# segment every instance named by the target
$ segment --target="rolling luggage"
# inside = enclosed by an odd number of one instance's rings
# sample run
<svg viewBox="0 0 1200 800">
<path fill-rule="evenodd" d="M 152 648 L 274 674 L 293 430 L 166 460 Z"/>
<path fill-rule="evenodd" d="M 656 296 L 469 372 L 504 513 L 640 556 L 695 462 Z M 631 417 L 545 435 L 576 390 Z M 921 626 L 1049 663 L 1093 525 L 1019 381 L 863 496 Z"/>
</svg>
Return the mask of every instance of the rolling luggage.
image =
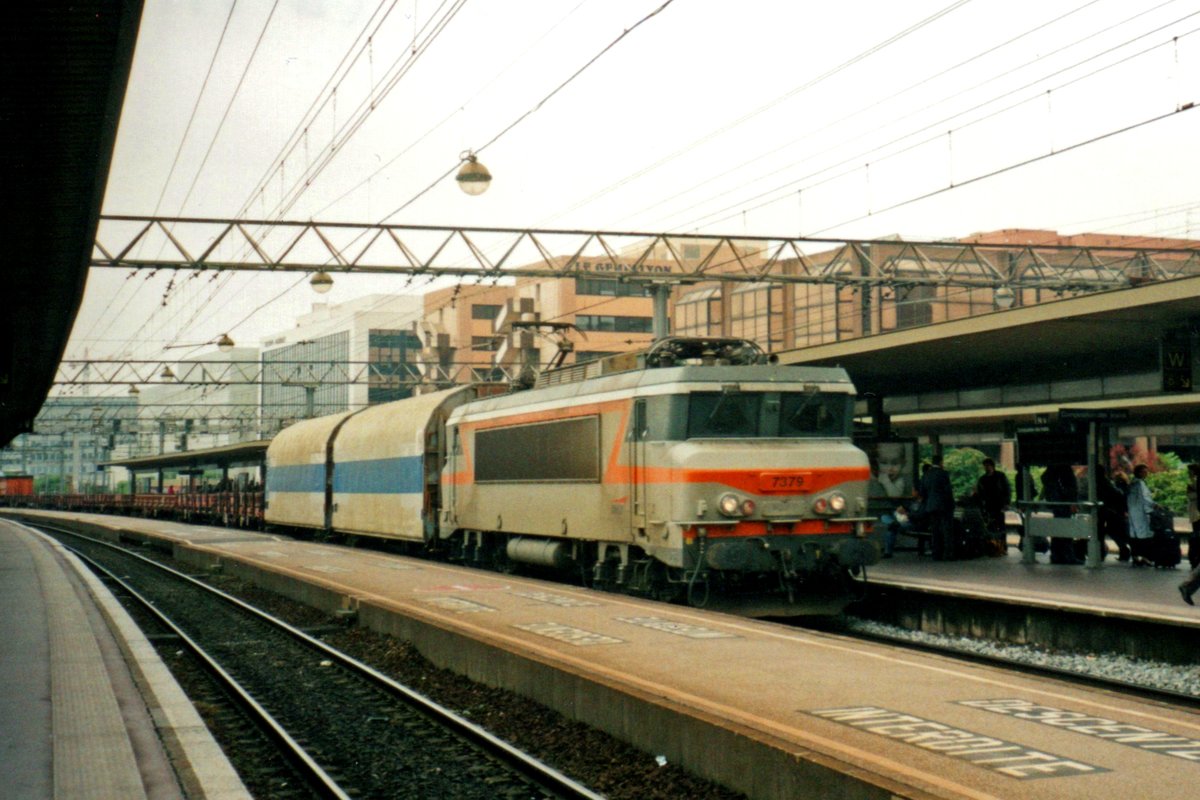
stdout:
<svg viewBox="0 0 1200 800">
<path fill-rule="evenodd" d="M 1174 530 L 1174 519 L 1171 513 L 1163 506 L 1155 503 L 1150 514 L 1150 527 L 1153 534 L 1150 545 L 1150 560 L 1156 568 L 1165 568 L 1174 569 L 1181 561 L 1181 546 Z"/>
</svg>

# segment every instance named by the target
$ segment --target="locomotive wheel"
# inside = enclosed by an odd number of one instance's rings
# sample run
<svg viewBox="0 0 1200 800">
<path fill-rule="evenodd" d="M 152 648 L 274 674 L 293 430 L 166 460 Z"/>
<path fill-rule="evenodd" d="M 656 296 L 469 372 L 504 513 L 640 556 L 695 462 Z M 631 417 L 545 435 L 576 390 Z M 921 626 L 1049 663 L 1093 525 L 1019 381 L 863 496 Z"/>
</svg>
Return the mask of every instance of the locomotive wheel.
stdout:
<svg viewBox="0 0 1200 800">
<path fill-rule="evenodd" d="M 604 591 L 613 591 L 615 586 L 616 562 L 612 560 L 605 560 L 594 565 L 593 571 L 592 588 Z"/>
<path fill-rule="evenodd" d="M 662 602 L 673 603 L 681 600 L 683 593 L 682 584 L 678 581 L 672 582 L 669 568 L 662 564 L 655 562 L 648 571 L 647 579 L 649 584 L 647 594 L 652 599 Z"/>
<path fill-rule="evenodd" d="M 517 570 L 517 563 L 508 558 L 506 546 L 506 539 L 499 535 L 492 535 L 486 541 L 486 551 L 481 558 L 481 563 L 492 570 L 505 574 L 514 574 Z"/>
</svg>

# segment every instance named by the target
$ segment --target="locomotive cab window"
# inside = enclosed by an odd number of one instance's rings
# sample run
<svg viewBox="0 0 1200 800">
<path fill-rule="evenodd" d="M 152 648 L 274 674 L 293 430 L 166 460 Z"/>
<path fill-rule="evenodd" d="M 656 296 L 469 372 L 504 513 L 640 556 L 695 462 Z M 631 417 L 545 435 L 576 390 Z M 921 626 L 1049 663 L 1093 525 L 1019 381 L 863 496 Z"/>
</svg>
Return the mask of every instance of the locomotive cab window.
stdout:
<svg viewBox="0 0 1200 800">
<path fill-rule="evenodd" d="M 724 391 L 720 392 L 695 392 L 687 395 L 687 438 L 821 438 L 849 436 L 853 417 L 853 399 L 850 395 L 814 392 L 763 393 L 759 392 Z"/>
<path fill-rule="evenodd" d="M 712 393 L 697 393 L 690 394 L 688 413 L 688 438 L 745 438 L 758 436 L 762 395 L 758 393 L 728 392 Z"/>
<path fill-rule="evenodd" d="M 783 395 L 780 417 L 780 437 L 835 437 L 848 436 L 850 432 L 849 424 L 852 418 L 851 399 L 849 395 L 835 394 L 813 393 L 788 393 Z"/>
</svg>

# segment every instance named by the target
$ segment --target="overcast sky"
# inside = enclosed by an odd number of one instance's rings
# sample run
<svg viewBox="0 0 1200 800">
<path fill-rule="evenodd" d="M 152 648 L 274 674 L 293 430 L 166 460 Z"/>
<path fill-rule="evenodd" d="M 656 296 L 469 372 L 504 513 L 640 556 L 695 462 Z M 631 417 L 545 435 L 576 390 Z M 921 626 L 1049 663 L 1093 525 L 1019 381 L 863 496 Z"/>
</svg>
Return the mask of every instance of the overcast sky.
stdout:
<svg viewBox="0 0 1200 800">
<path fill-rule="evenodd" d="M 943 238 L 1012 227 L 1194 237 L 1200 224 L 1200 111 L 1174 111 L 1200 98 L 1200 0 L 937 0 L 816 2 L 664 0 L 337 0 L 147 0 L 104 204 L 104 214 L 337 220 L 437 225 L 687 232 L 779 236 Z M 289 325 L 317 299 L 299 276 L 134 275 L 107 269 L 92 275 L 67 356 L 162 358 L 165 344 L 208 342 L 225 332 L 247 346 Z M 495 176 L 490 192 L 470 198 L 445 177 L 470 148 Z M 340 279 L 326 300 L 336 302 L 375 291 L 402 291 L 403 279 Z"/>
</svg>

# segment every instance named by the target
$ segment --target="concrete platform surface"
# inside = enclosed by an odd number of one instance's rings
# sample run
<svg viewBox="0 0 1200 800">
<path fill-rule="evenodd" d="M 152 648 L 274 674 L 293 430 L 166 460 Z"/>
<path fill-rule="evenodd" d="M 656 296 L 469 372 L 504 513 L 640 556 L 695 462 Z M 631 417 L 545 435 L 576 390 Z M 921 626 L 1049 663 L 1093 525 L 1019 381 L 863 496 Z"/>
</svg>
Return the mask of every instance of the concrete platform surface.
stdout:
<svg viewBox="0 0 1200 800">
<path fill-rule="evenodd" d="M 1023 564 L 1019 550 L 1010 546 L 1005 556 L 953 561 L 933 561 L 928 555 L 920 556 L 914 551 L 900 550 L 890 559 L 868 568 L 868 579 L 872 582 L 1027 605 L 1080 610 L 1088 613 L 1135 618 L 1148 617 L 1173 621 L 1183 625 L 1200 627 L 1200 607 L 1185 605 L 1177 588 L 1191 570 L 1186 559 L 1175 569 L 1132 567 L 1130 562 L 1119 562 L 1112 554 L 1096 568 L 1050 564 L 1046 554 L 1037 554 L 1035 564 Z"/>
<path fill-rule="evenodd" d="M 259 537 L 222 541 L 191 538 L 176 553 L 201 568 L 217 568 L 330 610 L 354 610 L 361 624 L 412 641 L 433 661 L 487 683 L 514 689 L 564 713 L 757 798 L 813 797 L 870 798 L 1172 798 L 1185 797 L 1200 778 L 1200 714 L 1064 683 L 762 622 L 436 563 L 332 546 Z M 891 574 L 917 580 L 924 569 L 993 570 L 1007 565 L 995 561 L 894 565 Z M 149 536 L 171 536 L 149 520 L 120 522 Z M 1083 573 L 1065 580 L 1095 581 Z"/>
<path fill-rule="evenodd" d="M 57 543 L 11 521 L 0 519 L 0 626 L 0 775 L 4 775 L 0 796 L 18 798 L 56 798 L 82 800 L 208 798 L 212 800 L 247 800 L 250 796 L 191 705 L 140 631 L 102 583 Z"/>
</svg>

